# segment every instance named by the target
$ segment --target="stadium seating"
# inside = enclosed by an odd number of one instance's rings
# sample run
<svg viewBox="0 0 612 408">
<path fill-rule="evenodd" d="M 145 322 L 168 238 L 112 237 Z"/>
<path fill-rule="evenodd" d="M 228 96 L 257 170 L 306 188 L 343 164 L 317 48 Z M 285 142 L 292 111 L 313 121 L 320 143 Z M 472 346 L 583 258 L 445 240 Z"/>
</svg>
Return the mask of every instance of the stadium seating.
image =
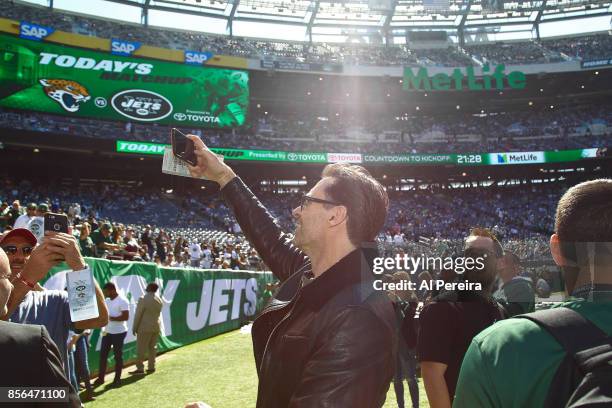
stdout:
<svg viewBox="0 0 612 408">
<path fill-rule="evenodd" d="M 39 24 L 51 26 L 59 30 L 106 38 L 120 38 L 166 48 L 209 51 L 218 54 L 260 59 L 267 57 L 284 58 L 302 62 L 308 62 L 388 66 L 399 65 L 470 66 L 474 61 L 513 64 L 551 63 L 574 59 L 606 58 L 611 54 L 612 42 L 608 34 L 553 40 L 503 43 L 468 44 L 463 48 L 450 44 L 448 48 L 412 49 L 405 45 L 354 44 L 308 43 L 277 40 L 262 40 L 247 38 L 222 36 L 147 27 L 133 23 L 118 23 L 98 18 L 75 15 L 62 11 L 51 11 L 47 8 L 5 2 L 0 5 L 0 16 L 21 21 L 26 15 L 28 20 Z"/>
<path fill-rule="evenodd" d="M 207 143 L 212 147 L 227 147 L 268 150 L 385 153 L 409 152 L 418 153 L 450 153 L 547 150 L 604 147 L 612 145 L 612 111 L 606 106 L 578 107 L 554 110 L 523 112 L 483 116 L 463 115 L 436 117 L 429 116 L 364 118 L 360 117 L 332 117 L 323 119 L 304 113 L 300 118 L 269 115 L 251 118 L 252 126 L 233 130 L 211 129 L 183 129 L 200 136 L 205 132 Z M 80 119 L 29 112 L 5 111 L 0 113 L 0 126 L 11 128 L 74 135 L 91 138 L 114 139 L 168 143 L 171 126 L 115 122 L 92 119 Z"/>
</svg>

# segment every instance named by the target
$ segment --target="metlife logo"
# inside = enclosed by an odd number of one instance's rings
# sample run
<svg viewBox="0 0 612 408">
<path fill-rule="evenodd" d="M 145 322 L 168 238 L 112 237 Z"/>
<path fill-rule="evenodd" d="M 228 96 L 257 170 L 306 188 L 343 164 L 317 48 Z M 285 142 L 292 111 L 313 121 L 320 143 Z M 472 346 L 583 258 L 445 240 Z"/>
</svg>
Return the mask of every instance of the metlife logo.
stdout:
<svg viewBox="0 0 612 408">
<path fill-rule="evenodd" d="M 134 42 L 126 41 L 114 38 L 111 41 L 111 53 L 115 55 L 126 56 L 131 56 L 134 52 L 140 48 L 141 44 L 140 42 Z"/>
<path fill-rule="evenodd" d="M 27 22 L 28 21 L 21 21 L 20 24 L 19 37 L 30 40 L 41 41 L 50 35 L 55 31 L 53 28 L 47 26 L 43 26 Z"/>
<path fill-rule="evenodd" d="M 515 153 L 491 153 L 489 156 L 490 164 L 497 165 L 522 164 L 539 163 L 545 163 L 544 152 L 517 152 Z"/>
</svg>

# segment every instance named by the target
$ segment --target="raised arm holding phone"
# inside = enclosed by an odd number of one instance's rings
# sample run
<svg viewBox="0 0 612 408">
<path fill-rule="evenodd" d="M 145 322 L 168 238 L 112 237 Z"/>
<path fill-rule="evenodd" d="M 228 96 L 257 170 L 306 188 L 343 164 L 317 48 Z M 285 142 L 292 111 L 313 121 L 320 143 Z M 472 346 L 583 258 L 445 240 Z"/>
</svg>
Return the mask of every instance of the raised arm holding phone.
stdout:
<svg viewBox="0 0 612 408">
<path fill-rule="evenodd" d="M 68 333 L 71 327 L 78 329 L 92 329 L 104 326 L 108 320 L 108 313 L 101 290 L 94 280 L 95 294 L 99 317 L 75 322 L 71 320 L 68 296 L 65 291 L 52 290 L 34 291 L 33 289 L 38 282 L 45 277 L 51 268 L 63 261 L 74 271 L 84 270 L 88 266 L 81 255 L 75 238 L 66 233 L 45 231 L 43 244 L 36 245 L 37 241 L 33 234 L 28 229 L 15 229 L 4 235 L 0 240 L 0 247 L 7 252 L 11 269 L 11 281 L 14 287 L 8 301 L 6 313 L 2 316 L 3 320 L 9 320 L 15 323 L 40 324 L 46 327 L 50 336 L 57 345 L 67 345 Z M 65 368 L 69 367 L 65 347 L 59 348 Z"/>
<path fill-rule="evenodd" d="M 225 199 L 233 211 L 244 233 L 270 268 L 282 283 L 276 297 L 256 320 L 252 330 L 255 359 L 259 378 L 257 408 L 286 406 L 313 407 L 331 406 L 344 407 L 382 407 L 394 370 L 394 356 L 397 328 L 392 304 L 384 293 L 374 291 L 372 286 L 371 259 L 376 255 L 369 249 L 363 248 L 378 234 L 384 223 L 389 200 L 384 189 L 363 167 L 345 164 L 335 164 L 326 167 L 320 180 L 292 212 L 297 225 L 294 238 L 282 232 L 266 209 L 221 157 L 210 151 L 198 136 L 186 135 L 193 143 L 197 164 L 190 167 L 191 175 L 217 182 Z"/>
</svg>

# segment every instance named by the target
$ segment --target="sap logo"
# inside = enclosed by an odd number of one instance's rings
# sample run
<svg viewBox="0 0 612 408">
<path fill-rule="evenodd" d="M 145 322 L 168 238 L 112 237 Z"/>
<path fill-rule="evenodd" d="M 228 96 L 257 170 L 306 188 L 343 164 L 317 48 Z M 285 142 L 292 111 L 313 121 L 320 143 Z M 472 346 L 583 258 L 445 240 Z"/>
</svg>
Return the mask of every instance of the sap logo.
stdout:
<svg viewBox="0 0 612 408">
<path fill-rule="evenodd" d="M 124 41 L 116 39 L 111 39 L 111 53 L 116 55 L 120 55 L 127 56 L 132 55 L 133 52 L 140 48 L 140 42 L 132 42 Z"/>
<path fill-rule="evenodd" d="M 23 38 L 33 40 L 40 41 L 45 38 L 51 34 L 55 31 L 53 28 L 38 25 L 22 21 L 20 24 L 20 37 Z"/>
<path fill-rule="evenodd" d="M 185 63 L 193 65 L 201 65 L 205 63 L 213 57 L 213 54 L 209 52 L 203 52 L 205 53 L 193 51 L 185 51 Z"/>
</svg>

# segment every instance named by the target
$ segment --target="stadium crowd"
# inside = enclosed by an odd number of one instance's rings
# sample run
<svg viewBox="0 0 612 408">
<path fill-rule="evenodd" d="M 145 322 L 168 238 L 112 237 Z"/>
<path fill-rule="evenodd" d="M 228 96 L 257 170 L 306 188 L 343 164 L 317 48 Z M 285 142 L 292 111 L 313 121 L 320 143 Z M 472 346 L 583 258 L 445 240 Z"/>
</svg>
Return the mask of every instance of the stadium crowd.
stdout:
<svg viewBox="0 0 612 408">
<path fill-rule="evenodd" d="M 612 116 L 607 106 L 563 108 L 553 110 L 482 115 L 449 115 L 441 117 L 422 115 L 418 116 L 384 117 L 335 116 L 323 117 L 305 114 L 284 116 L 254 112 L 249 126 L 228 130 L 222 129 L 180 128 L 185 132 L 205 137 L 211 147 L 224 147 L 294 151 L 355 152 L 370 153 L 447 153 L 531 151 L 607 147 L 611 145 L 611 132 Z M 7 111 L 0 112 L 0 127 L 73 135 L 96 138 L 168 143 L 171 126 L 116 122 L 82 118 L 72 118 L 31 112 Z"/>
<path fill-rule="evenodd" d="M 487 263 L 486 274 L 465 275 L 466 282 L 482 283 L 482 288 L 467 293 L 429 288 L 412 291 L 389 288 L 389 297 L 395 305 L 402 336 L 394 383 L 399 406 L 404 407 L 402 380 L 407 379 L 413 406 L 418 407 L 417 358 L 430 404 L 435 407 L 451 406 L 443 400 L 457 396 L 459 405 L 470 406 L 468 400 L 483 390 L 465 385 L 459 372 L 466 351 L 475 365 L 479 360 L 468 343 L 483 330 L 500 320 L 535 310 L 537 300 L 545 299 L 563 288 L 558 269 L 552 261 L 547 238 L 553 230 L 554 212 L 560 197 L 569 187 L 564 184 L 533 184 L 485 189 L 481 188 L 455 189 L 430 188 L 407 192 L 389 191 L 391 205 L 384 230 L 378 237 L 379 253 L 384 257 L 421 256 L 454 259 L 462 254 L 475 257 L 480 252 L 468 252 L 472 242 L 476 251 L 483 240 L 495 243 L 496 263 Z M 266 265 L 242 234 L 241 227 L 217 198 L 194 196 L 181 201 L 183 205 L 155 216 L 173 227 L 122 223 L 122 215 L 132 210 L 130 200 L 119 200 L 121 196 L 138 198 L 138 216 L 161 209 L 150 205 L 156 201 L 164 202 L 163 197 L 145 189 L 128 192 L 115 188 L 116 195 L 109 195 L 107 188 L 73 189 L 23 180 L 18 182 L 6 175 L 0 182 L 0 229 L 4 231 L 0 243 L 10 254 L 11 268 L 17 268 L 16 251 L 10 252 L 19 236 L 31 243 L 29 253 L 20 248 L 27 264 L 29 256 L 40 256 L 40 252 L 30 251 L 36 244 L 36 237 L 22 228 L 37 230 L 33 225 L 50 210 L 67 216 L 78 244 L 77 257 L 87 256 L 136 261 L 151 261 L 162 267 L 237 270 L 267 270 Z M 112 282 L 102 286 L 111 322 L 105 326 L 100 355 L 100 376 L 91 385 L 87 357 L 89 329 L 68 330 L 68 324 L 59 328 L 46 320 L 18 313 L 22 323 L 36 323 L 55 328 L 50 337 L 57 344 L 67 344 L 59 353 L 69 361 L 61 369 L 77 391 L 83 382 L 85 401 L 94 399 L 93 388 L 103 384 L 108 355 L 112 347 L 115 357 L 115 375 L 112 387 L 122 386 L 122 347 L 129 329 L 138 337 L 138 362 L 131 375 L 144 375 L 144 358 L 148 357 L 148 374 L 155 372 L 155 345 L 160 332 L 159 323 L 149 332 L 140 326 L 143 313 L 151 313 L 155 322 L 159 320 L 162 302 L 156 294 L 158 285 L 150 282 L 144 296 L 139 300 L 133 327 L 128 327 L 129 303 Z M 259 196 L 284 230 L 292 230 L 290 210 L 300 202 L 299 194 L 282 195 L 258 192 Z M 429 282 L 439 278 L 451 283 L 457 274 L 444 268 L 421 267 L 415 275 L 390 271 L 382 280 L 388 283 L 399 283 L 403 281 Z M 216 230 L 191 227 L 176 227 L 176 220 L 186 217 L 185 209 L 191 217 L 218 220 L 223 226 Z M 454 316 L 451 321 L 464 321 L 470 315 L 470 323 L 457 338 L 452 337 L 453 326 L 439 325 L 447 313 Z M 49 304 L 62 304 L 66 298 L 53 291 L 34 291 L 28 296 L 55 299 Z M 446 302 L 457 302 L 457 311 L 445 312 Z M 435 364 L 441 361 L 447 364 L 441 373 Z M 490 229 L 472 228 L 476 225 L 489 225 Z M 439 381 L 446 388 L 438 389 L 433 385 Z M 116 214 L 117 219 L 108 219 L 107 213 Z M 478 302 L 462 296 L 477 296 Z M 69 257 L 64 257 L 74 271 Z M 212 212 L 203 215 L 205 207 Z"/>
<path fill-rule="evenodd" d="M 472 64 L 472 57 L 479 61 L 512 64 L 550 63 L 573 59 L 609 58 L 612 41 L 607 34 L 540 41 L 502 43 L 468 44 L 463 48 L 452 45 L 446 48 L 412 49 L 405 44 L 389 45 L 353 43 L 349 44 L 291 42 L 279 40 L 262 40 L 197 33 L 147 27 L 132 23 L 120 23 L 44 8 L 28 6 L 7 1 L 0 4 L 0 16 L 21 21 L 26 16 L 30 22 L 54 27 L 59 30 L 85 35 L 106 38 L 118 38 L 166 48 L 199 51 L 207 51 L 217 54 L 263 59 L 271 57 L 301 62 L 336 64 L 389 66 L 393 65 L 414 66 L 464 66 Z"/>
<path fill-rule="evenodd" d="M 570 38 L 564 38 L 544 41 L 543 45 L 547 48 L 568 56 L 572 58 L 579 58 L 584 60 L 607 59 L 612 55 L 612 37 L 608 34 L 597 34 Z"/>
<path fill-rule="evenodd" d="M 246 240 L 236 220 L 219 197 L 194 191 L 189 198 L 151 188 L 120 185 L 80 186 L 23 180 L 17 181 L 8 176 L 0 179 L 0 230 L 8 230 L 14 227 L 26 227 L 33 218 L 42 216 L 45 212 L 64 213 L 68 216 L 74 236 L 78 238 L 83 256 L 150 262 L 163 266 L 192 268 L 267 270 L 258 254 Z M 413 191 L 389 191 L 390 207 L 385 228 L 377 238 L 381 252 L 391 255 L 399 251 L 437 256 L 455 254 L 461 250 L 464 232 L 476 225 L 487 225 L 524 261 L 533 262 L 527 272 L 540 278 L 551 262 L 545 239 L 553 227 L 552 210 L 566 186 L 559 184 L 515 186 L 485 189 L 444 189 L 436 187 Z M 294 220 L 291 213 L 300 196 L 298 192 L 278 194 L 262 191 L 252 186 L 284 231 L 294 231 Z"/>
<path fill-rule="evenodd" d="M 479 60 L 486 63 L 505 64 L 524 64 L 551 63 L 564 61 L 563 57 L 559 54 L 546 48 L 539 43 L 535 42 L 521 42 L 519 43 L 502 43 L 475 45 L 466 46 L 466 50 L 473 55 Z"/>
</svg>

